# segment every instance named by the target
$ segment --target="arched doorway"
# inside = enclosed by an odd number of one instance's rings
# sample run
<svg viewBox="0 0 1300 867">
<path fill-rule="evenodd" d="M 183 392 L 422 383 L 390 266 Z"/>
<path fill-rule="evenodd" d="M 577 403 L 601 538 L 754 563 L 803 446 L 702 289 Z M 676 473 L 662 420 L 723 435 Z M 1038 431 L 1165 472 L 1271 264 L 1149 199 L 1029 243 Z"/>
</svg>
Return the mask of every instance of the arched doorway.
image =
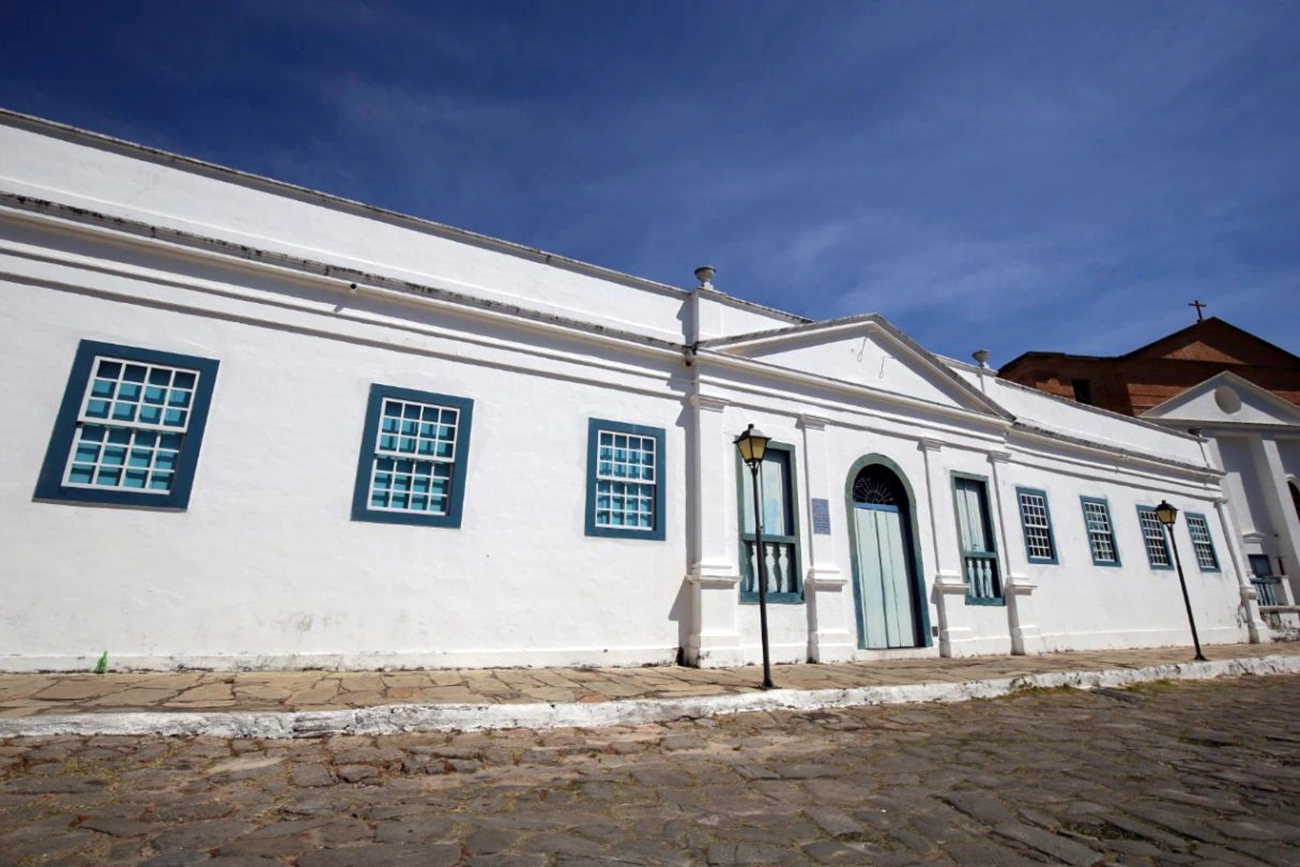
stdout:
<svg viewBox="0 0 1300 867">
<path fill-rule="evenodd" d="M 919 580 L 919 558 L 915 546 L 915 533 L 912 500 L 907 486 L 900 473 L 879 458 L 864 458 L 856 463 L 848 478 L 848 505 L 854 581 L 854 593 L 859 647 L 866 649 L 909 648 L 929 644 L 928 621 L 923 603 L 923 589 Z"/>
</svg>

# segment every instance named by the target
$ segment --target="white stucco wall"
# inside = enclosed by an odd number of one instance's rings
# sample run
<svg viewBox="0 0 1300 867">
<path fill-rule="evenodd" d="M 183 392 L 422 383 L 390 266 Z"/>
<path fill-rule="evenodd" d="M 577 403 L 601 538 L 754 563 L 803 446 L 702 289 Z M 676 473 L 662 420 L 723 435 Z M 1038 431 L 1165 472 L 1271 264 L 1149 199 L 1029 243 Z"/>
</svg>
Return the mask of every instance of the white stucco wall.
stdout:
<svg viewBox="0 0 1300 867">
<path fill-rule="evenodd" d="M 1247 640 L 1237 616 L 1239 581 L 1213 499 L 1206 498 L 1194 487 L 1171 480 L 1163 485 L 1137 485 L 1117 474 L 1111 476 L 1053 472 L 1034 459 L 1014 460 L 1008 466 L 1011 484 L 1046 491 L 1059 565 L 1033 564 L 1026 557 L 1018 510 L 1013 510 L 1008 526 L 1009 544 L 1022 572 L 1036 585 L 1032 599 L 1046 650 L 1056 650 L 1190 644 L 1190 637 L 1176 571 L 1151 567 L 1148 559 L 1136 507 L 1153 506 L 1165 498 L 1183 512 L 1174 530 L 1201 639 L 1205 644 Z M 1081 501 L 1083 496 L 1107 500 L 1121 565 L 1094 566 Z M 1221 571 L 1202 571 L 1197 564 L 1186 522 L 1188 511 L 1206 516 Z"/>
<path fill-rule="evenodd" d="M 1274 522 L 1266 500 L 1266 494 L 1262 486 L 1251 436 L 1232 436 L 1220 434 L 1215 438 L 1226 475 L 1223 484 L 1235 508 L 1240 532 L 1246 535 L 1259 534 L 1270 537 L 1275 533 Z M 1269 550 L 1263 553 L 1277 553 Z M 1249 553 L 1259 553 L 1254 549 Z"/>
<path fill-rule="evenodd" d="M 105 650 L 117 666 L 346 667 L 666 663 L 676 656 L 684 541 L 681 402 L 668 383 L 680 362 L 480 324 L 425 310 L 421 324 L 460 330 L 465 340 L 338 320 L 331 334 L 323 318 L 244 300 L 220 299 L 222 319 L 195 310 L 219 305 L 199 293 L 95 274 L 2 256 L 0 268 L 70 285 L 99 286 L 145 301 L 153 290 L 192 306 L 185 312 L 8 280 L 0 285 L 0 399 L 10 410 L 0 420 L 0 549 L 5 551 L 6 604 L 0 612 L 0 669 L 86 668 Z M 221 365 L 189 510 L 179 513 L 32 502 L 33 490 L 77 342 L 84 338 L 220 359 Z M 476 408 L 460 529 L 379 524 L 349 520 L 367 393 L 371 382 L 473 398 Z M 665 541 L 591 539 L 584 535 L 587 423 L 590 416 L 665 428 Z M 404 304 L 370 299 L 367 312 L 373 319 L 411 317 Z M 512 343 L 488 346 L 477 343 L 509 336 Z M 286 295 L 312 292 L 286 285 Z"/>
</svg>

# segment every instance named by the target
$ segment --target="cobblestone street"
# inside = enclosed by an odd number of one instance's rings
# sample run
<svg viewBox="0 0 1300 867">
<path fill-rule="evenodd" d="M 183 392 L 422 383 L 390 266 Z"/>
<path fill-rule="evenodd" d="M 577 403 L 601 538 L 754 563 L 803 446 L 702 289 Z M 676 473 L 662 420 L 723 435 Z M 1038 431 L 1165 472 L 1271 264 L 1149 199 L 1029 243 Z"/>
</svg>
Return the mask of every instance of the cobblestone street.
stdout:
<svg viewBox="0 0 1300 867">
<path fill-rule="evenodd" d="M 1300 864 L 1300 677 L 1277 676 L 1094 691 L 1033 691 L 999 700 L 741 716 L 602 730 L 508 731 L 256 742 L 208 738 L 60 737 L 7 740 L 0 747 L 0 864 L 128 864 L 469 865 L 824 863 L 829 864 Z"/>
</svg>

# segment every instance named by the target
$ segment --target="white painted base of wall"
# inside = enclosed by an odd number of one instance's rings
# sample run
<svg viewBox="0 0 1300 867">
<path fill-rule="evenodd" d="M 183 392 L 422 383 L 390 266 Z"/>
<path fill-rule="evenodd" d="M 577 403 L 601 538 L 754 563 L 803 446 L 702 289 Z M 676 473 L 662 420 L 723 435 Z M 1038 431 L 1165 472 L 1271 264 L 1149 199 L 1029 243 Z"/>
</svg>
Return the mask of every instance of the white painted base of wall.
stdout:
<svg viewBox="0 0 1300 867">
<path fill-rule="evenodd" d="M 1012 655 L 1039 655 L 1046 652 L 1042 634 L 1037 626 L 1031 626 L 1017 627 L 1013 626 L 1011 630 Z"/>
<path fill-rule="evenodd" d="M 498 668 L 634 667 L 676 664 L 678 648 L 658 647 L 603 649 L 542 649 L 503 651 L 462 651 L 450 652 L 298 654 L 248 655 L 243 654 L 199 655 L 109 655 L 109 666 L 112 671 L 174 671 L 178 670 L 255 671 L 329 670 L 348 671 Z M 78 656 L 11 656 L 0 656 L 0 671 L 18 673 L 91 671 L 98 662 L 98 655 Z"/>
<path fill-rule="evenodd" d="M 1121 632 L 1065 633 L 1044 633 L 1041 640 L 1047 652 L 1149 648 L 1183 646 L 1192 647 L 1191 631 L 1186 627 L 1174 629 L 1144 630 L 1128 630 Z M 1243 627 L 1226 626 L 1203 628 L 1198 623 L 1198 633 L 1202 645 L 1247 643 L 1249 639 L 1247 630 Z"/>
<path fill-rule="evenodd" d="M 769 657 L 772 665 L 791 664 L 800 664 L 808 662 L 808 652 L 807 643 L 782 643 L 784 644 L 769 643 Z M 741 651 L 743 660 L 742 665 L 761 665 L 763 661 L 762 648 L 761 644 L 742 646 Z"/>
<path fill-rule="evenodd" d="M 984 656 L 1012 656 L 1012 641 L 1010 635 L 1003 635 L 970 637 L 970 630 L 949 630 L 948 648 L 950 657 L 957 658 Z M 958 635 L 966 632 L 965 636 Z"/>
<path fill-rule="evenodd" d="M 861 662 L 888 661 L 910 659 L 938 658 L 940 654 L 938 645 L 936 644 L 928 647 L 883 649 L 856 649 L 853 657 L 854 661 Z"/>
<path fill-rule="evenodd" d="M 814 634 L 809 644 L 808 653 L 810 662 L 828 664 L 850 661 L 854 659 L 855 646 L 847 630 L 835 630 L 833 631 L 820 631 Z"/>
</svg>

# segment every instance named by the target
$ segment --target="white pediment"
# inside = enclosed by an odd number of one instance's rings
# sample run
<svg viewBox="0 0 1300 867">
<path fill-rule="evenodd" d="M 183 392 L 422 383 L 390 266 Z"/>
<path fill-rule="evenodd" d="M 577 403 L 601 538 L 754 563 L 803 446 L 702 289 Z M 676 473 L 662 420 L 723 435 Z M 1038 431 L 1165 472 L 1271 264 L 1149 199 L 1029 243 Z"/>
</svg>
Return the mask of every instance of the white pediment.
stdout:
<svg viewBox="0 0 1300 867">
<path fill-rule="evenodd" d="M 708 342 L 701 346 L 786 369 L 940 405 L 998 415 L 1004 414 L 994 403 L 951 371 L 943 362 L 908 338 L 880 317 L 873 315 L 799 326 L 735 338 Z"/>
<path fill-rule="evenodd" d="M 1174 421 L 1207 425 L 1235 424 L 1300 426 L 1300 408 L 1235 374 L 1225 371 L 1180 393 L 1143 413 L 1141 417 L 1155 421 Z"/>
</svg>

